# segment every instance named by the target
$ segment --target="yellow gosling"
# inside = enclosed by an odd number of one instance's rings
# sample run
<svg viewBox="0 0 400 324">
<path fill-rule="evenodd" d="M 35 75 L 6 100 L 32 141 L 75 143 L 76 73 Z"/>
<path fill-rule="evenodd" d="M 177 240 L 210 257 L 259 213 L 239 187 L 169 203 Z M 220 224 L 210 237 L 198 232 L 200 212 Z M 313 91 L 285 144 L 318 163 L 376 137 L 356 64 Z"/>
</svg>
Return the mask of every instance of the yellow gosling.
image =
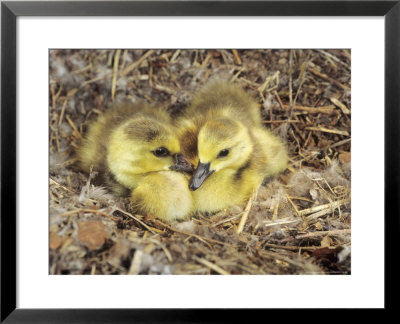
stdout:
<svg viewBox="0 0 400 324">
<path fill-rule="evenodd" d="M 132 192 L 131 199 L 131 208 L 132 208 L 146 214 L 150 214 L 158 217 L 168 222 L 185 219 L 191 214 L 193 207 L 192 195 L 188 188 L 188 181 L 183 174 L 172 171 L 161 171 L 147 174 Z"/>
<path fill-rule="evenodd" d="M 224 85 L 217 100 L 210 101 L 210 97 L 214 98 L 216 89 L 207 87 L 212 92 L 209 97 L 205 90 L 199 92 L 193 100 L 196 110 L 192 107 L 188 108 L 189 113 L 178 123 L 182 152 L 196 167 L 189 184 L 190 188 L 193 192 L 194 210 L 202 212 L 215 212 L 233 205 L 242 205 L 265 178 L 275 175 L 286 168 L 287 154 L 285 147 L 279 138 L 261 126 L 260 117 L 256 118 L 254 109 L 256 105 L 244 91 L 237 91 L 237 87 L 232 87 L 230 91 L 226 90 L 231 85 Z M 231 95 L 238 97 L 234 102 L 246 103 L 246 107 L 239 105 L 232 105 Z M 212 106 L 212 102 L 218 105 Z M 223 92 L 227 97 L 222 96 Z"/>
<path fill-rule="evenodd" d="M 119 196 L 129 196 L 132 202 L 131 207 L 137 207 L 139 211 L 170 221 L 176 219 L 182 219 L 189 215 L 192 209 L 192 198 L 188 186 L 188 179 L 182 174 L 171 170 L 183 170 L 180 149 L 180 144 L 174 129 L 171 124 L 170 116 L 165 110 L 143 104 L 126 104 L 116 106 L 105 113 L 89 126 L 87 134 L 77 152 L 78 162 L 80 169 L 88 173 L 91 169 L 99 173 L 101 182 L 105 184 L 113 193 Z"/>
</svg>

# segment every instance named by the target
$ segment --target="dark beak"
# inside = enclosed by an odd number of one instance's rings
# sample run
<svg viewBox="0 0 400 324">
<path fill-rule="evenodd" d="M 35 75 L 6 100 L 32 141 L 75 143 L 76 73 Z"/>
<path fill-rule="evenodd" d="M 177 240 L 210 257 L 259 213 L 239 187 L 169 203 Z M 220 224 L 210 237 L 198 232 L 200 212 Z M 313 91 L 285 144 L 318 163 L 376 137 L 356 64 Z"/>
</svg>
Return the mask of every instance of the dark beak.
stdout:
<svg viewBox="0 0 400 324">
<path fill-rule="evenodd" d="M 181 172 L 192 173 L 193 171 L 193 165 L 185 158 L 184 158 L 182 154 L 174 154 L 173 157 L 175 161 L 175 164 L 170 167 L 171 170 Z"/>
<path fill-rule="evenodd" d="M 199 188 L 202 184 L 214 171 L 210 171 L 210 163 L 203 163 L 199 162 L 198 166 L 194 172 L 189 184 L 189 188 L 193 191 Z"/>
</svg>

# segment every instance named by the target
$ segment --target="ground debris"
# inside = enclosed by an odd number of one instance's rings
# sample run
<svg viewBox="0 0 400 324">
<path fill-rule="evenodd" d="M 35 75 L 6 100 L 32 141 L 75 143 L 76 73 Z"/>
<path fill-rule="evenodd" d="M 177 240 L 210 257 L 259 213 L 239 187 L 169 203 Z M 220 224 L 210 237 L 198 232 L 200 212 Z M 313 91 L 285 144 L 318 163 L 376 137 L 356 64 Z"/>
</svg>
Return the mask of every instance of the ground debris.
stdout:
<svg viewBox="0 0 400 324">
<path fill-rule="evenodd" d="M 50 49 L 50 121 L 49 138 L 50 162 L 50 197 L 49 274 L 188 274 L 199 275 L 274 274 L 351 274 L 351 106 L 351 64 L 348 50 L 218 50 L 106 50 L 90 50 Z M 248 206 L 237 206 L 213 215 L 195 215 L 191 220 L 167 224 L 149 215 L 131 214 L 126 209 L 127 199 L 114 197 L 92 179 L 76 170 L 74 166 L 74 151 L 79 145 L 88 123 L 116 102 L 136 102 L 142 100 L 164 106 L 174 115 L 180 115 L 190 102 L 192 94 L 209 79 L 214 77 L 224 78 L 243 87 L 258 100 L 265 126 L 281 137 L 287 143 L 290 158 L 288 169 L 276 178 L 266 180 Z"/>
</svg>

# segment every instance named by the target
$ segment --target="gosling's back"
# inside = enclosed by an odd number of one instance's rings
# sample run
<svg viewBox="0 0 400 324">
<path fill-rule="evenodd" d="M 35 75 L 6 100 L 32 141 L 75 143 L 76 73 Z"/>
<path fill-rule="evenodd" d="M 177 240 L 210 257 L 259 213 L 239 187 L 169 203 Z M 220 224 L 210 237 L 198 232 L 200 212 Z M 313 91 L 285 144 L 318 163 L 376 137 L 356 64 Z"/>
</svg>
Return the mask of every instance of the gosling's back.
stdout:
<svg viewBox="0 0 400 324">
<path fill-rule="evenodd" d="M 261 122 L 260 110 L 258 105 L 253 98 L 237 85 L 223 81 L 212 81 L 206 85 L 194 96 L 191 104 L 187 111 L 187 116 L 197 116 L 197 114 L 208 115 L 210 120 L 213 116 L 230 117 L 237 119 L 250 126 L 253 125 L 259 125 Z"/>
</svg>

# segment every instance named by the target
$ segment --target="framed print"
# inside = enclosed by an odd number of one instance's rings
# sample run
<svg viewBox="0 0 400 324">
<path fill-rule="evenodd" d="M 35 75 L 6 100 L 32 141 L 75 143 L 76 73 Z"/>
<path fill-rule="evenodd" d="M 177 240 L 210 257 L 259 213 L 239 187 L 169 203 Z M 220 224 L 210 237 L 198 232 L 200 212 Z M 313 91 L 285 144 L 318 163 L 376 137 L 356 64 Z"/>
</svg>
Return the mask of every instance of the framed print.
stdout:
<svg viewBox="0 0 400 324">
<path fill-rule="evenodd" d="M 400 4 L 396 1 L 216 1 L 34 2 L 6 1 L 2 2 L 1 129 L 1 320 L 9 323 L 34 321 L 67 322 L 225 321 L 239 311 L 272 308 L 393 308 L 394 302 L 389 296 L 397 280 L 390 262 L 395 254 L 392 239 L 398 235 L 399 91 L 399 27 Z"/>
</svg>

